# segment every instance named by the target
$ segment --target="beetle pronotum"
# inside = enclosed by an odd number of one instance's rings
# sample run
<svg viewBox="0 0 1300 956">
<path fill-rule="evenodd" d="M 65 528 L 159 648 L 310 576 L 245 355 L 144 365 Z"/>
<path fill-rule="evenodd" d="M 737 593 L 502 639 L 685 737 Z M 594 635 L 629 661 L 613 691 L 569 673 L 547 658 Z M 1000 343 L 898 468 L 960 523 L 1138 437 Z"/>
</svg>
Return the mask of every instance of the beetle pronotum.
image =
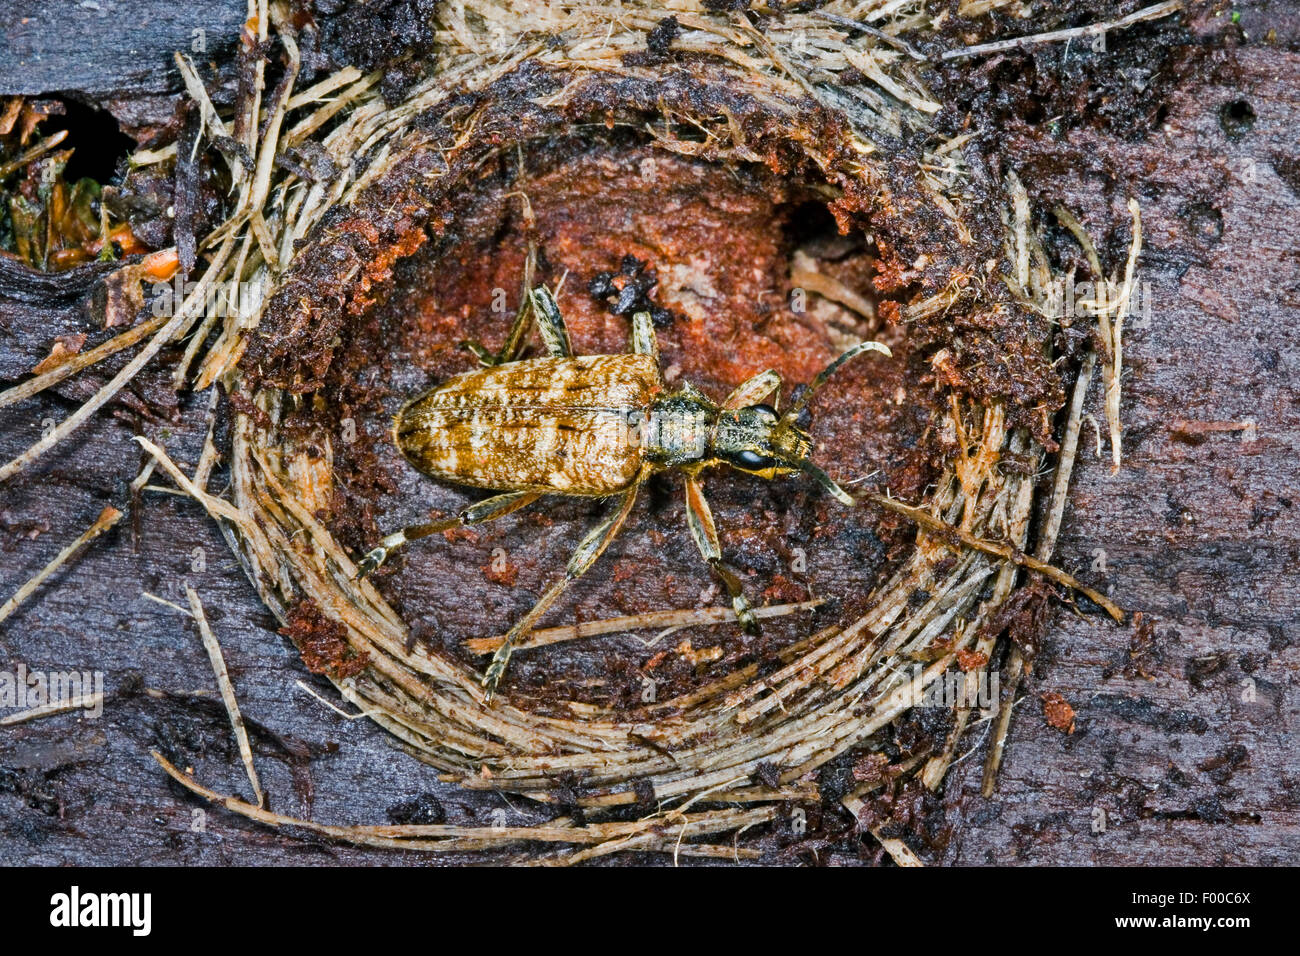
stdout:
<svg viewBox="0 0 1300 956">
<path fill-rule="evenodd" d="M 538 286 L 529 295 L 547 357 L 515 361 L 512 353 L 525 339 L 520 328 L 513 329 L 502 354 L 494 357 L 480 347 L 472 347 L 487 367 L 457 375 L 407 403 L 395 416 L 393 432 L 396 445 L 411 464 L 430 477 L 502 492 L 469 506 L 454 517 L 407 527 L 386 537 L 359 562 L 358 576 L 370 574 L 406 542 L 458 526 L 480 524 L 507 515 L 548 494 L 614 498 L 614 508 L 581 541 L 562 575 L 509 631 L 482 679 L 490 702 L 514 648 L 571 582 L 587 571 L 621 531 L 642 484 L 656 471 L 672 469 L 684 474 L 687 523 L 703 558 L 727 589 L 739 622 L 748 634 L 758 627 L 736 573 L 723 562 L 716 526 L 697 478 L 702 470 L 722 464 L 766 479 L 803 472 L 847 506 L 855 501 L 810 460 L 813 444 L 800 419 L 813 395 L 843 363 L 867 351 L 891 352 L 877 341 L 858 344 L 831 362 L 785 412 L 777 412 L 782 378 L 770 368 L 739 384 L 720 405 L 688 383 L 671 392 L 663 380 L 650 313 L 634 314 L 629 355 L 574 356 L 562 316 L 550 291 Z M 516 324 L 527 322 L 528 309 L 520 309 Z M 771 406 L 762 401 L 775 393 Z"/>
</svg>

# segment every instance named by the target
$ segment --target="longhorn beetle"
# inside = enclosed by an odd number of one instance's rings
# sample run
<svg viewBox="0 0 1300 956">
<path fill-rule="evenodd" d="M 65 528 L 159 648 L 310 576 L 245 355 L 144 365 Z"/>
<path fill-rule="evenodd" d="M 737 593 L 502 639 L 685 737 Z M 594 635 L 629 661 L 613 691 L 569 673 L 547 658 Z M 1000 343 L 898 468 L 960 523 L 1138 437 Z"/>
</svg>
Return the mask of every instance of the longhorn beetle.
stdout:
<svg viewBox="0 0 1300 956">
<path fill-rule="evenodd" d="M 855 501 L 809 458 L 813 445 L 801 417 L 815 391 L 845 362 L 867 351 L 891 352 L 877 341 L 858 344 L 830 363 L 782 414 L 776 410 L 782 378 L 770 368 L 744 381 L 719 405 L 690 383 L 670 392 L 661 373 L 656 338 L 649 312 L 638 312 L 632 317 L 631 354 L 574 357 L 563 318 L 551 293 L 540 285 L 528 295 L 548 357 L 513 360 L 523 342 L 528 309 L 520 308 L 503 352 L 493 355 L 477 343 L 465 343 L 487 367 L 454 376 L 404 405 L 393 419 L 395 445 L 413 466 L 430 477 L 502 492 L 465 508 L 454 517 L 411 526 L 385 537 L 358 565 L 358 578 L 374 572 L 392 552 L 412 540 L 453 528 L 498 519 L 548 494 L 614 498 L 614 508 L 582 539 L 562 575 L 509 631 L 482 679 L 490 703 L 514 648 L 573 580 L 587 571 L 619 533 L 644 482 L 656 471 L 675 469 L 684 474 L 687 525 L 705 561 L 727 589 L 738 620 L 747 633 L 757 634 L 757 623 L 735 572 L 723 562 L 717 530 L 698 478 L 702 470 L 721 464 L 768 479 L 802 472 L 847 506 Z M 772 406 L 761 401 L 776 392 Z"/>
</svg>

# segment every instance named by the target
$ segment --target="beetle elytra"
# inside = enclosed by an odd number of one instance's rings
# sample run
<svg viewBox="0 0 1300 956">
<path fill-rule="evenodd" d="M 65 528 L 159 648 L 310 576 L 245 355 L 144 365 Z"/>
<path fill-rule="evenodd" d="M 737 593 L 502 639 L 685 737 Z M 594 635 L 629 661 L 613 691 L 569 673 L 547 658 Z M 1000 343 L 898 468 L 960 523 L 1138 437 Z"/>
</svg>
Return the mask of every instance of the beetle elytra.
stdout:
<svg viewBox="0 0 1300 956">
<path fill-rule="evenodd" d="M 571 583 L 590 568 L 622 529 L 642 484 L 655 472 L 672 469 L 684 474 L 687 524 L 702 557 L 726 588 L 742 628 L 756 634 L 758 625 L 735 572 L 723 560 L 717 530 L 698 478 L 703 469 L 724 465 L 767 479 L 803 473 L 847 506 L 855 501 L 810 459 L 814 444 L 800 420 L 813 394 L 847 361 L 870 350 L 890 355 L 888 347 L 874 341 L 856 345 L 831 362 L 783 413 L 776 411 L 782 380 L 771 368 L 750 377 L 719 404 L 688 383 L 673 391 L 663 382 L 653 324 L 647 311 L 633 315 L 630 354 L 574 357 L 562 316 L 551 293 L 539 285 L 528 296 L 548 356 L 516 361 L 510 353 L 524 342 L 518 324 L 527 321 L 528 309 L 521 309 L 501 356 L 471 345 L 487 367 L 454 376 L 404 405 L 393 419 L 395 445 L 413 466 L 430 477 L 501 493 L 468 506 L 453 517 L 408 527 L 384 538 L 358 565 L 359 577 L 375 571 L 392 552 L 412 540 L 463 525 L 482 524 L 513 512 L 548 494 L 613 498 L 613 509 L 580 541 L 563 574 L 510 630 L 482 679 L 490 703 L 514 648 Z"/>
</svg>

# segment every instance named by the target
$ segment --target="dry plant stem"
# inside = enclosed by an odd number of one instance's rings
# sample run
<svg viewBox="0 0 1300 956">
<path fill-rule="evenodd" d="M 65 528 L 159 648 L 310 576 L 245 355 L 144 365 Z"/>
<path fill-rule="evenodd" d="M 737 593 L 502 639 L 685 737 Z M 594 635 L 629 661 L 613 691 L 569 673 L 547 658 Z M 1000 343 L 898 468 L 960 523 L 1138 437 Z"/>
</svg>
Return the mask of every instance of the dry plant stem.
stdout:
<svg viewBox="0 0 1300 956">
<path fill-rule="evenodd" d="M 181 75 L 188 94 L 199 107 L 204 126 L 210 131 L 210 135 L 229 137 L 229 130 L 219 116 L 188 57 L 176 51 L 173 58 Z"/>
<path fill-rule="evenodd" d="M 648 832 L 610 840 L 593 847 L 565 851 L 554 857 L 532 860 L 529 865 L 554 865 L 571 866 L 617 852 L 644 851 L 672 852 L 675 863 L 678 856 L 691 855 L 695 845 L 682 842 L 685 837 L 717 832 L 718 822 L 706 820 L 702 821 L 687 820 L 665 827 L 666 833 Z M 728 829 L 743 830 L 760 823 L 770 822 L 776 815 L 776 808 L 765 808 L 747 811 L 744 820 L 738 818 L 728 821 Z M 740 850 L 728 848 L 725 856 L 740 859 Z M 702 855 L 715 856 L 714 848 L 708 847 Z M 758 853 L 750 851 L 747 858 L 756 858 Z"/>
<path fill-rule="evenodd" d="M 208 623 L 202 604 L 196 591 L 187 584 L 186 591 L 192 615 L 198 627 L 202 641 L 209 657 L 231 724 L 245 769 L 259 808 L 264 807 L 265 799 L 254 764 L 251 747 L 246 728 L 228 672 L 222 651 Z"/>
<path fill-rule="evenodd" d="M 1003 559 L 1039 573 L 1085 595 L 1101 607 L 1117 622 L 1122 623 L 1125 617 L 1124 612 L 1104 595 L 1056 567 L 1024 554 L 1009 545 L 979 538 L 935 518 L 923 509 L 907 505 L 881 495 L 872 495 L 872 499 L 882 506 L 901 514 L 943 537 L 952 538 L 966 546 Z"/>
<path fill-rule="evenodd" d="M 122 518 L 122 512 L 112 506 L 106 506 L 92 525 L 72 543 L 66 547 L 47 565 L 17 590 L 0 608 L 0 623 L 5 620 L 51 576 L 95 538 L 115 525 Z"/>
<path fill-rule="evenodd" d="M 907 845 L 902 839 L 895 837 L 889 837 L 882 835 L 882 828 L 878 826 L 870 829 L 871 834 L 882 846 L 899 867 L 923 867 L 924 863 Z M 849 794 L 842 799 L 842 804 L 856 820 L 866 805 L 859 796 Z"/>
<path fill-rule="evenodd" d="M 98 346 L 70 358 L 53 369 L 31 378 L 0 393 L 0 409 L 44 391 L 79 371 L 133 345 L 162 326 L 168 320 L 165 316 L 151 318 L 122 332 Z"/>
<path fill-rule="evenodd" d="M 1130 306 L 1136 262 L 1142 243 L 1140 210 L 1136 199 L 1129 199 L 1128 207 L 1132 218 L 1132 239 L 1123 282 L 1118 301 L 1113 306 L 1115 313 L 1113 326 L 1109 326 L 1107 312 L 1101 314 L 1103 334 L 1109 329 L 1109 360 L 1106 366 L 1106 413 L 1110 428 L 1112 455 L 1112 473 L 1118 473 L 1121 463 L 1121 428 L 1120 417 L 1121 381 L 1123 368 L 1122 333 L 1124 320 Z"/>
<path fill-rule="evenodd" d="M 214 497 L 197 487 L 162 450 L 142 436 L 135 436 L 134 440 L 152 456 L 177 483 L 181 491 L 197 500 L 213 517 L 229 521 L 239 526 L 245 533 L 255 534 L 253 523 L 244 514 L 222 499 Z"/>
<path fill-rule="evenodd" d="M 905 53 L 914 60 L 924 62 L 928 60 L 926 56 L 899 38 L 891 35 L 879 29 L 850 18 L 820 11 L 816 11 L 816 15 L 832 23 L 870 35 Z"/>
<path fill-rule="evenodd" d="M 1058 220 L 1074 237 L 1084 251 L 1094 278 L 1099 280 L 1105 277 L 1095 245 L 1087 232 L 1077 218 L 1067 208 L 1057 205 L 1053 211 L 1055 216 Z"/>
<path fill-rule="evenodd" d="M 500 827 L 467 827 L 437 824 L 419 825 L 335 826 L 275 813 L 232 796 L 224 795 L 200 784 L 154 750 L 151 755 L 171 777 L 191 792 L 249 819 L 275 827 L 287 826 L 300 828 L 331 838 L 364 846 L 443 852 L 459 852 L 494 849 L 525 841 L 597 845 L 641 834 L 659 837 L 658 829 L 688 826 L 692 835 L 721 832 L 770 820 L 777 809 L 706 811 L 694 814 L 674 814 L 658 815 L 631 822 L 590 823 L 583 828 L 564 823 L 540 826 Z"/>
<path fill-rule="evenodd" d="M 320 101 L 329 94 L 361 78 L 362 74 L 354 67 L 349 66 L 340 70 L 310 87 L 290 97 L 286 105 L 286 111 L 292 111 L 304 106 Z"/>
<path fill-rule="evenodd" d="M 195 486 L 201 490 L 206 491 L 211 471 L 221 457 L 217 451 L 214 439 L 219 393 L 214 389 L 210 398 L 206 419 L 206 431 L 204 443 L 192 480 Z"/>
<path fill-rule="evenodd" d="M 793 286 L 806 289 L 855 312 L 863 319 L 870 322 L 876 320 L 876 312 L 872 303 L 837 280 L 812 269 L 795 268 L 791 270 L 790 279 Z"/>
<path fill-rule="evenodd" d="M 1130 199 L 1128 205 L 1132 220 L 1132 236 L 1122 284 L 1105 275 L 1093 241 L 1074 215 L 1059 205 L 1054 210 L 1055 216 L 1073 235 L 1083 249 L 1098 290 L 1097 297 L 1091 304 L 1097 316 L 1099 332 L 1105 349 L 1103 360 L 1103 374 L 1105 390 L 1105 409 L 1112 452 L 1112 473 L 1119 471 L 1122 454 L 1122 434 L 1120 418 L 1121 384 L 1123 369 L 1123 322 L 1130 308 L 1135 270 L 1142 243 L 1140 208 L 1135 199 Z M 1098 429 L 1098 443 L 1100 447 L 1101 435 Z"/>
<path fill-rule="evenodd" d="M 969 57 L 1030 46 L 1098 35 L 1126 28 L 1138 23 L 1167 16 L 1183 8 L 1183 0 L 1166 0 L 1118 19 L 1076 28 L 1066 29 L 961 48 L 943 53 L 940 59 L 947 60 Z"/>
<path fill-rule="evenodd" d="M 144 598 L 160 605 L 170 608 L 175 611 L 184 615 L 191 615 L 190 611 L 173 602 L 146 591 L 142 591 L 141 594 Z"/>
<path fill-rule="evenodd" d="M 872 834 L 881 844 L 898 866 L 903 867 L 923 867 L 924 863 L 907 845 L 902 839 L 895 837 L 887 837 L 882 835 L 881 827 L 871 829 Z"/>
<path fill-rule="evenodd" d="M 101 691 L 52 702 L 1 718 L 0 726 L 14 725 L 56 714 L 77 710 L 102 707 L 104 695 Z"/>
<path fill-rule="evenodd" d="M 174 142 L 166 146 L 156 149 L 138 150 L 127 157 L 128 164 L 131 170 L 174 160 L 178 154 L 177 146 Z"/>
<path fill-rule="evenodd" d="M 874 827 L 869 830 L 899 867 L 923 867 L 925 863 L 899 838 L 882 836 L 882 827 Z M 876 782 L 864 784 L 847 794 L 841 799 L 841 803 L 849 812 L 858 821 L 866 805 L 863 796 L 883 786 L 884 779 Z M 913 757 L 889 769 L 894 773 L 893 779 L 899 779 L 908 774 L 919 762 L 920 757 Z"/>
<path fill-rule="evenodd" d="M 1073 389 L 1069 414 L 1063 437 L 1054 479 L 1051 503 L 1045 524 L 1039 536 L 1034 556 L 1041 561 L 1050 561 L 1063 518 L 1073 466 L 1076 461 L 1082 421 L 1082 410 L 1092 378 L 1096 363 L 1096 354 L 1090 351 L 1084 358 Z"/>
<path fill-rule="evenodd" d="M 735 622 L 737 618 L 732 608 L 720 606 L 702 609 L 688 609 L 652 612 L 580 623 L 576 625 L 539 629 L 531 632 L 527 639 L 515 645 L 518 650 L 540 647 L 577 639 L 643 629 L 672 629 Z M 774 618 L 819 607 L 825 603 L 824 599 L 754 608 L 753 613 L 760 619 Z M 466 648 L 476 654 L 493 653 L 504 641 L 503 634 L 494 637 L 469 639 L 464 642 Z"/>
<path fill-rule="evenodd" d="M 675 865 L 677 856 L 684 856 L 725 859 L 735 862 L 760 859 L 762 855 L 759 850 L 728 845 L 680 843 L 675 838 L 645 836 L 614 841 L 600 847 L 581 851 L 565 851 L 557 855 L 537 857 L 523 857 L 510 861 L 514 865 L 536 867 L 550 866 L 555 867 L 576 865 L 592 858 L 618 852 L 632 851 L 672 853 Z"/>
<path fill-rule="evenodd" d="M 215 267 L 206 272 L 195 290 L 138 354 L 90 399 L 48 434 L 0 469 L 0 482 L 4 482 L 22 470 L 78 428 L 119 391 L 184 327 L 196 317 L 197 311 L 214 279 Z M 223 264 L 231 246 L 228 240 L 216 255 L 217 263 Z"/>
<path fill-rule="evenodd" d="M 1003 701 L 984 768 L 981 791 L 983 796 L 987 798 L 992 796 L 995 790 L 997 773 L 1003 757 L 1016 695 L 1024 668 L 1024 658 L 1018 647 L 1013 647 L 1008 657 L 1006 686 L 1003 690 Z"/>
<path fill-rule="evenodd" d="M 32 147 L 9 162 L 0 165 L 0 178 L 4 178 L 27 165 L 62 142 L 68 135 L 68 130 L 61 130 L 42 140 Z"/>
</svg>

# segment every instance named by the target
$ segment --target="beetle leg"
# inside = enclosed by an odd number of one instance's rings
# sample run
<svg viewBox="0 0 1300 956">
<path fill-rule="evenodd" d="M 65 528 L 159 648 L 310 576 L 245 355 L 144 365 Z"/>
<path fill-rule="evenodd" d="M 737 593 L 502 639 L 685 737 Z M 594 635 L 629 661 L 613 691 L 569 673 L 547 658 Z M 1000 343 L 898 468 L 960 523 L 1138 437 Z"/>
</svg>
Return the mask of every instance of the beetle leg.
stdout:
<svg viewBox="0 0 1300 956">
<path fill-rule="evenodd" d="M 490 367 L 502 364 L 498 355 L 491 352 L 477 340 L 462 340 L 458 345 L 474 354 L 479 361 L 481 365 Z"/>
<path fill-rule="evenodd" d="M 564 319 L 552 294 L 545 287 L 540 285 L 527 293 L 526 301 L 532 305 L 531 311 L 548 354 L 553 357 L 566 358 L 574 357 Z M 485 366 L 494 366 L 514 361 L 523 344 L 528 328 L 529 310 L 522 305 L 500 354 L 493 354 L 479 342 L 468 340 L 460 342 L 461 346 L 473 352 Z"/>
<path fill-rule="evenodd" d="M 541 496 L 540 492 L 512 492 L 485 499 L 461 510 L 455 517 L 409 526 L 385 537 L 377 547 L 368 552 L 358 564 L 357 579 L 364 578 L 379 568 L 391 553 L 411 541 L 460 526 L 484 523 L 504 516 L 529 504 Z"/>
<path fill-rule="evenodd" d="M 474 354 L 483 366 L 492 367 L 514 361 L 522 347 L 528 331 L 531 318 L 530 300 L 526 297 L 517 311 L 510 330 L 500 352 L 494 354 L 479 342 L 474 340 L 463 340 L 460 345 Z"/>
<path fill-rule="evenodd" d="M 529 329 L 530 297 L 537 256 L 537 242 L 530 236 L 524 265 L 520 304 L 505 342 L 498 353 L 492 353 L 479 342 L 470 340 L 461 341 L 460 345 L 473 353 L 484 366 L 492 367 L 514 361 L 522 349 Z M 522 194 L 525 219 L 531 232 L 536 225 L 527 195 Z"/>
<path fill-rule="evenodd" d="M 633 354 L 652 356 L 658 365 L 659 353 L 657 339 L 650 312 L 636 312 L 632 317 L 631 346 Z"/>
<path fill-rule="evenodd" d="M 564 319 L 553 296 L 545 286 L 540 285 L 531 291 L 530 295 L 538 328 L 549 355 L 558 358 L 572 358 L 573 354 Z"/>
<path fill-rule="evenodd" d="M 722 409 L 732 410 L 751 405 L 757 404 L 764 398 L 775 391 L 778 399 L 772 404 L 779 402 L 779 393 L 782 383 L 780 374 L 770 368 L 755 375 L 738 385 L 723 402 Z"/>
<path fill-rule="evenodd" d="M 571 582 L 583 575 L 596 561 L 621 530 L 635 501 L 639 487 L 648 475 L 648 468 L 639 475 L 630 488 L 622 494 L 619 505 L 585 536 L 569 560 L 564 575 L 542 594 L 536 603 L 511 629 L 495 653 L 482 681 L 486 694 L 486 702 L 490 704 L 505 671 L 515 645 L 531 631 L 534 624 L 561 595 Z"/>
<path fill-rule="evenodd" d="M 743 592 L 739 578 L 733 570 L 723 562 L 717 530 L 710 508 L 696 479 L 687 475 L 685 480 L 686 492 L 687 522 L 693 537 L 705 561 L 725 586 L 732 601 L 734 611 L 744 632 L 753 636 L 758 634 L 757 620 Z"/>
</svg>

